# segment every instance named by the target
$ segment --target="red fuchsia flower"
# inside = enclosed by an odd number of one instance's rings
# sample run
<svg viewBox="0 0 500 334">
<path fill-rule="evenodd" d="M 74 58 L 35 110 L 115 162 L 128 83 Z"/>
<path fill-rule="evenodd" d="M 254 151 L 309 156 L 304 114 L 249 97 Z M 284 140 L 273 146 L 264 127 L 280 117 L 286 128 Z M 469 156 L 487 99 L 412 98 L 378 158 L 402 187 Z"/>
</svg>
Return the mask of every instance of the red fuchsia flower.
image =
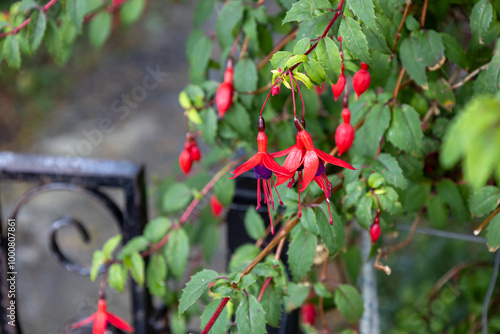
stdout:
<svg viewBox="0 0 500 334">
<path fill-rule="evenodd" d="M 376 244 L 374 243 L 379 239 L 381 235 L 381 231 L 380 224 L 377 224 L 373 223 L 370 228 L 370 235 L 372 242 L 372 244 Z"/>
<path fill-rule="evenodd" d="M 274 202 L 272 188 L 275 184 L 272 178 L 272 173 L 274 172 L 278 175 L 290 175 L 289 171 L 275 162 L 271 156 L 267 151 L 267 146 L 268 140 L 265 131 L 265 122 L 261 115 L 258 122 L 258 134 L 257 138 L 258 148 L 258 152 L 247 161 L 241 165 L 232 172 L 234 174 L 231 178 L 233 179 L 247 171 L 253 168 L 257 181 L 257 201 L 258 203 L 256 209 L 260 209 L 261 195 L 261 188 L 260 184 L 262 179 L 263 190 L 265 198 L 264 199 L 267 204 L 271 226 L 271 233 L 274 234 L 274 229 L 272 219 L 271 208 L 274 209 Z M 283 203 L 276 188 L 275 189 L 282 206 Z"/>
<path fill-rule="evenodd" d="M 211 197 L 210 202 L 210 206 L 212 213 L 215 216 L 213 217 L 219 218 L 221 215 L 223 208 L 222 204 L 220 202 L 216 196 L 215 195 Z"/>
<path fill-rule="evenodd" d="M 344 108 L 342 111 L 342 117 L 345 123 L 340 124 L 337 129 L 335 135 L 335 141 L 339 152 L 339 156 L 348 151 L 352 144 L 354 140 L 355 134 L 354 129 L 350 123 L 350 119 L 351 115 L 348 108 Z"/>
<path fill-rule="evenodd" d="M 194 141 L 192 141 L 189 149 L 191 157 L 193 161 L 199 161 L 201 158 L 201 152 L 198 147 L 195 139 L 192 140 Z"/>
<path fill-rule="evenodd" d="M 274 96 L 280 93 L 280 85 L 275 85 L 277 86 L 273 86 L 271 89 L 271 93 L 273 97 Z"/>
<path fill-rule="evenodd" d="M 304 304 L 303 304 L 300 311 L 301 315 L 302 322 L 305 324 L 314 325 L 316 317 L 317 317 L 317 313 L 315 309 L 314 304 L 310 303 L 306 303 Z"/>
<path fill-rule="evenodd" d="M 357 71 L 353 77 L 353 87 L 356 93 L 358 98 L 367 90 L 369 86 L 371 81 L 371 77 L 369 72 L 368 71 L 368 65 L 365 63 L 361 62 L 361 66 L 360 70 Z"/>
<path fill-rule="evenodd" d="M 227 110 L 231 107 L 233 99 L 234 88 L 232 83 L 233 79 L 233 71 L 232 64 L 229 64 L 224 76 L 224 81 L 218 88 L 216 94 L 216 102 L 220 117 L 223 117 Z"/>
<path fill-rule="evenodd" d="M 93 314 L 87 318 L 83 320 L 73 324 L 72 327 L 74 329 L 78 328 L 93 322 L 93 334 L 104 334 L 108 323 L 124 331 L 130 332 L 134 332 L 134 329 L 123 320 L 119 317 L 107 311 L 106 306 L 106 301 L 101 298 L 98 302 L 98 310 Z"/>
<path fill-rule="evenodd" d="M 278 157 L 288 155 L 284 162 L 283 167 L 289 170 L 289 174 L 279 175 L 276 185 L 280 185 L 290 179 L 288 187 L 293 187 L 295 170 L 298 172 L 299 202 L 299 217 L 301 216 L 300 199 L 300 193 L 304 191 L 313 180 L 318 184 L 325 194 L 328 205 L 330 217 L 330 224 L 333 224 L 329 203 L 329 198 L 331 195 L 331 185 L 325 173 L 324 163 L 327 162 L 334 165 L 355 170 L 352 166 L 346 162 L 322 151 L 315 148 L 311 136 L 304 128 L 304 124 L 295 117 L 294 122 L 298 132 L 296 138 L 296 144 L 283 151 L 273 153 L 271 157 Z"/>
<path fill-rule="evenodd" d="M 192 166 L 193 161 L 189 149 L 184 149 L 181 153 L 179 157 L 179 165 L 182 171 L 186 174 L 188 174 Z"/>
</svg>

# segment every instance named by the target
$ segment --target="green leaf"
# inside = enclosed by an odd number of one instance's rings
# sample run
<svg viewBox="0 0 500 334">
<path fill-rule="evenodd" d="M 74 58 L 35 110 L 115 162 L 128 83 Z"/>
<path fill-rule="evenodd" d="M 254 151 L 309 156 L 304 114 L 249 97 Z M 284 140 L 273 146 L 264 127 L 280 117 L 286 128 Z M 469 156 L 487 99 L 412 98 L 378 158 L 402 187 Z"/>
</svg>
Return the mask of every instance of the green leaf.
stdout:
<svg viewBox="0 0 500 334">
<path fill-rule="evenodd" d="M 266 334 L 266 325 L 265 312 L 262 306 L 253 295 L 247 295 L 242 298 L 240 303 L 236 311 L 236 321 L 238 332 L 238 334 Z"/>
<path fill-rule="evenodd" d="M 220 45 L 224 49 L 231 47 L 233 43 L 234 39 L 235 33 L 234 29 L 241 20 L 243 16 L 244 10 L 243 1 L 239 0 L 233 0 L 223 6 L 218 16 L 216 21 L 215 28 L 216 35 Z"/>
<path fill-rule="evenodd" d="M 375 189 L 378 188 L 383 184 L 385 180 L 383 176 L 381 174 L 377 173 L 371 173 L 368 179 L 368 184 L 370 187 Z"/>
<path fill-rule="evenodd" d="M 23 11 L 25 11 L 36 8 L 39 6 L 34 0 L 23 0 L 20 2 L 15 3 L 18 4 L 17 10 L 20 12 Z"/>
<path fill-rule="evenodd" d="M 157 243 L 164 237 L 171 226 L 172 222 L 168 219 L 164 217 L 157 217 L 149 222 L 146 226 L 143 233 L 144 237 L 153 243 Z"/>
<path fill-rule="evenodd" d="M 382 174 L 386 178 L 387 182 L 399 188 L 404 189 L 407 185 L 407 179 L 403 176 L 402 171 L 396 159 L 389 154 L 385 153 L 381 153 L 377 159 L 373 161 L 372 166 L 374 170 Z"/>
<path fill-rule="evenodd" d="M 360 196 L 365 193 L 366 184 L 364 182 L 355 180 L 357 181 L 348 183 L 345 187 L 346 193 L 346 197 L 343 202 L 343 207 L 348 208 L 352 206 L 357 203 Z M 375 173 L 379 175 L 381 174 Z"/>
<path fill-rule="evenodd" d="M 191 199 L 192 193 L 190 189 L 186 184 L 182 183 L 175 183 L 167 190 L 164 196 L 163 201 L 163 207 L 165 211 L 170 212 L 174 212 L 182 209 L 190 203 Z"/>
<path fill-rule="evenodd" d="M 236 185 L 235 184 L 235 180 L 233 179 L 225 178 L 221 178 L 216 184 L 214 187 L 215 195 L 222 205 L 227 207 L 231 204 L 234 194 Z"/>
<path fill-rule="evenodd" d="M 444 108 L 449 111 L 451 111 L 455 105 L 456 101 L 455 95 L 452 89 L 451 90 L 451 85 L 443 78 L 439 78 L 436 82 L 436 97 L 437 99 L 439 104 Z"/>
<path fill-rule="evenodd" d="M 265 235 L 265 229 L 264 222 L 261 216 L 253 207 L 249 207 L 245 215 L 244 222 L 247 233 L 251 238 L 255 240 L 263 238 Z"/>
<path fill-rule="evenodd" d="M 215 138 L 217 131 L 217 116 L 215 110 L 212 108 L 207 108 L 209 109 L 205 109 L 205 121 L 204 126 L 202 130 L 202 138 L 208 145 L 213 146 L 215 143 Z"/>
<path fill-rule="evenodd" d="M 404 200 L 405 208 L 408 212 L 416 211 L 420 209 L 427 201 L 431 192 L 431 187 L 430 183 L 426 183 L 420 184 L 410 183 L 402 196 Z"/>
<path fill-rule="evenodd" d="M 334 296 L 331 294 L 323 283 L 322 283 L 319 282 L 314 285 L 314 290 L 317 295 L 324 298 L 330 298 Z"/>
<path fill-rule="evenodd" d="M 124 286 L 127 280 L 127 270 L 123 264 L 115 263 L 109 267 L 108 274 L 108 284 L 117 291 L 119 292 L 123 292 Z"/>
<path fill-rule="evenodd" d="M 149 244 L 149 242 L 145 237 L 141 236 L 136 236 L 126 243 L 122 248 L 117 258 L 121 260 L 126 256 L 128 256 L 135 252 L 139 252 L 143 251 L 148 248 Z"/>
<path fill-rule="evenodd" d="M 295 21 L 300 22 L 304 20 L 309 20 L 313 18 L 324 14 L 328 12 L 332 7 L 331 3 L 327 0 L 301 0 L 293 4 L 292 8 L 286 13 L 285 17 L 282 22 L 283 23 Z"/>
<path fill-rule="evenodd" d="M 221 334 L 225 333 L 226 325 L 228 318 L 228 309 L 227 305 L 226 305 L 215 322 L 210 330 L 207 334 Z M 201 317 L 201 324 L 200 329 L 204 329 L 210 319 L 214 314 L 221 302 L 221 299 L 215 299 L 206 306 Z"/>
<path fill-rule="evenodd" d="M 301 307 L 301 306 L 305 301 L 308 296 L 310 289 L 310 284 L 304 285 L 306 284 L 301 284 L 289 283 L 287 286 L 287 296 L 285 296 L 284 300 L 287 312 L 290 312 L 297 308 Z"/>
<path fill-rule="evenodd" d="M 444 55 L 445 48 L 441 37 L 436 31 L 432 30 L 422 30 L 417 36 L 418 42 L 419 40 L 421 50 L 425 50 L 425 52 L 422 52 L 423 59 L 425 63 L 431 70 L 435 70 L 441 67 Z"/>
<path fill-rule="evenodd" d="M 231 112 L 224 114 L 224 120 L 229 123 L 233 130 L 234 130 L 243 138 L 249 135 L 252 124 L 250 117 L 247 111 L 243 105 L 239 103 L 233 103 L 231 108 Z M 231 195 L 230 201 L 232 198 L 232 193 Z M 229 197 L 229 195 L 223 197 Z M 224 204 L 228 205 L 229 203 Z"/>
<path fill-rule="evenodd" d="M 328 249 L 331 256 L 341 250 L 344 246 L 345 238 L 345 224 L 335 210 L 333 206 L 329 209 L 331 210 L 333 222 L 331 226 L 328 213 L 328 209 L 326 203 L 322 203 L 320 207 L 322 209 L 316 209 L 316 220 L 318 225 L 319 233 L 320 238 Z"/>
<path fill-rule="evenodd" d="M 115 250 L 120 243 L 122 239 L 122 236 L 123 235 L 119 234 L 107 240 L 107 242 L 103 245 L 103 249 L 102 251 L 105 258 L 106 259 L 112 259 L 112 255 Z"/>
<path fill-rule="evenodd" d="M 445 228 L 448 222 L 448 213 L 445 204 L 439 196 L 434 196 L 429 199 L 427 205 L 427 210 L 430 222 L 436 228 L 441 229 Z"/>
<path fill-rule="evenodd" d="M 43 38 L 47 24 L 47 18 L 45 13 L 40 11 L 34 11 L 30 18 L 30 22 L 28 26 L 28 37 L 30 44 L 31 51 L 35 51 L 39 46 Z"/>
<path fill-rule="evenodd" d="M 245 244 L 238 247 L 234 253 L 232 254 L 231 259 L 228 266 L 228 271 L 233 272 L 237 268 L 251 262 L 260 252 L 259 248 L 252 244 Z"/>
<path fill-rule="evenodd" d="M 368 229 L 372 222 L 372 213 L 371 213 L 373 202 L 371 197 L 366 194 L 362 196 L 362 197 L 356 208 L 356 216 L 357 220 L 361 227 Z"/>
<path fill-rule="evenodd" d="M 375 20 L 375 15 L 374 6 L 372 0 L 352 0 L 348 2 L 349 6 L 352 11 L 364 24 L 373 29 L 377 31 L 377 26 Z"/>
<path fill-rule="evenodd" d="M 459 222 L 466 222 L 470 217 L 468 212 L 464 201 L 456 184 L 452 181 L 448 179 L 444 179 L 437 185 L 437 192 L 439 196 L 445 203 L 449 205 L 453 215 L 455 219 Z"/>
<path fill-rule="evenodd" d="M 354 150 L 367 157 L 374 157 L 378 150 L 382 137 L 389 126 L 391 118 L 391 112 L 388 105 L 375 104 L 371 109 L 366 117 L 364 125 L 357 131 L 353 146 Z"/>
<path fill-rule="evenodd" d="M 209 284 L 218 278 L 218 274 L 212 270 L 203 270 L 192 276 L 186 286 L 183 290 L 182 295 L 179 302 L 179 313 L 181 314 L 185 312 L 190 306 L 196 302 L 207 288 Z"/>
<path fill-rule="evenodd" d="M 173 274 L 176 278 L 181 279 L 185 271 L 187 265 L 189 254 L 189 239 L 184 229 L 180 228 L 171 232 L 170 233 L 170 237 L 165 247 L 165 255 L 168 264 Z"/>
<path fill-rule="evenodd" d="M 493 211 L 500 203 L 500 188 L 493 186 L 486 186 L 477 190 L 470 196 L 469 201 L 469 205 L 471 213 L 476 216 L 481 216 L 489 213 Z"/>
<path fill-rule="evenodd" d="M 150 293 L 156 296 L 161 297 L 165 295 L 167 286 L 166 287 L 167 267 L 166 260 L 162 254 L 156 251 L 150 259 L 147 268 L 146 284 Z"/>
<path fill-rule="evenodd" d="M 197 2 L 196 7 L 194 13 L 194 17 L 193 21 L 195 28 L 200 28 L 201 24 L 205 22 L 212 14 L 216 6 L 217 2 L 217 0 L 201 0 Z"/>
<path fill-rule="evenodd" d="M 21 60 L 19 44 L 18 39 L 18 34 L 11 34 L 13 35 L 8 35 L 5 39 L 3 46 L 3 56 L 6 60 L 9 66 L 13 68 L 19 69 L 21 65 Z"/>
<path fill-rule="evenodd" d="M 271 283 L 268 286 L 265 292 L 261 301 L 266 317 L 266 321 L 270 326 L 278 328 L 280 324 L 281 318 L 283 311 L 283 302 L 282 291 L 279 285 Z"/>
<path fill-rule="evenodd" d="M 169 330 L 170 328 L 172 334 L 183 334 L 187 333 L 187 329 L 186 318 L 182 316 L 176 312 L 170 312 L 169 321 Z"/>
<path fill-rule="evenodd" d="M 125 257 L 124 260 L 125 267 L 129 269 L 132 277 L 141 287 L 144 283 L 145 276 L 144 272 L 145 266 L 144 260 L 138 252 L 135 252 L 130 255 Z"/>
<path fill-rule="evenodd" d="M 301 223 L 305 230 L 306 230 L 316 235 L 319 235 L 319 230 L 317 221 L 316 217 L 316 213 L 314 209 L 312 208 L 306 208 L 306 209 L 302 211 L 303 217 L 301 220 Z"/>
<path fill-rule="evenodd" d="M 405 39 L 401 42 L 400 49 L 400 57 L 401 61 L 407 72 L 410 76 L 418 85 L 423 86 L 427 85 L 427 78 L 425 64 L 423 61 L 423 52 L 420 47 L 419 42 L 415 37 L 411 36 L 411 37 Z"/>
<path fill-rule="evenodd" d="M 490 252 L 494 252 L 500 248 L 500 214 L 498 214 L 489 222 L 487 230 L 487 242 Z"/>
<path fill-rule="evenodd" d="M 208 224 L 203 230 L 203 234 L 201 242 L 201 246 L 203 255 L 206 261 L 210 264 L 210 261 L 217 251 L 219 245 L 220 233 L 216 225 L 214 224 Z"/>
<path fill-rule="evenodd" d="M 308 62 L 302 63 L 304 64 L 304 68 L 306 71 L 309 77 L 315 84 L 320 85 L 325 81 L 326 75 L 324 70 L 322 66 L 316 61 L 314 59 L 310 59 Z"/>
<path fill-rule="evenodd" d="M 62 37 L 60 28 L 57 25 L 54 20 L 48 20 L 47 25 L 46 32 L 44 36 L 44 43 L 48 48 L 49 51 L 53 57 L 56 62 L 60 63 L 64 63 L 65 59 L 65 55 L 63 45 Z"/>
<path fill-rule="evenodd" d="M 316 52 L 317 60 L 324 69 L 327 78 L 333 83 L 337 81 L 341 71 L 341 62 L 340 53 L 338 48 L 334 41 L 327 36 L 319 41 L 316 48 Z"/>
<path fill-rule="evenodd" d="M 354 322 L 358 321 L 361 317 L 364 311 L 363 302 L 361 296 L 355 287 L 348 285 L 340 284 L 335 291 L 334 300 L 339 310 L 346 319 L 350 322 Z"/>
<path fill-rule="evenodd" d="M 270 61 L 274 69 L 278 69 L 279 68 L 284 71 L 287 62 L 289 58 L 293 56 L 294 55 L 290 52 L 286 51 L 277 51 L 272 57 Z"/>
<path fill-rule="evenodd" d="M 494 56 L 490 62 L 486 72 L 487 81 L 489 86 L 489 90 L 491 93 L 495 93 L 500 87 L 500 54 L 498 54 Z"/>
<path fill-rule="evenodd" d="M 391 126 L 390 127 L 387 133 L 387 138 L 393 145 L 402 150 L 412 154 L 419 155 L 422 149 L 422 142 L 423 138 L 422 125 L 418 112 L 410 105 L 404 104 L 401 109 L 399 106 L 394 106 Z"/>
<path fill-rule="evenodd" d="M 249 92 L 253 91 L 257 89 L 258 81 L 258 76 L 256 67 L 253 61 L 247 58 L 242 60 L 237 63 L 234 69 L 234 87 L 236 91 L 241 92 Z M 240 96 L 241 100 L 247 107 L 251 107 L 251 100 L 252 96 L 247 95 L 245 96 Z"/>
<path fill-rule="evenodd" d="M 189 76 L 192 82 L 196 84 L 204 81 L 205 77 L 205 73 L 210 59 L 212 48 L 212 43 L 210 39 L 203 31 L 199 30 L 195 30 L 190 34 L 188 42 L 189 47 L 186 48 L 187 57 L 190 65 L 189 70 Z"/>
<path fill-rule="evenodd" d="M 111 33 L 112 17 L 110 13 L 104 10 L 102 10 L 96 14 L 94 18 L 90 21 L 88 35 L 89 33 L 89 38 L 92 45 L 96 48 L 100 48 L 106 41 L 109 37 Z"/>
<path fill-rule="evenodd" d="M 445 48 L 445 54 L 448 59 L 455 63 L 463 69 L 465 69 L 468 67 L 466 55 L 462 46 L 455 38 L 448 34 L 444 33 L 439 33 L 442 38 Z"/>
<path fill-rule="evenodd" d="M 90 278 L 93 282 L 98 277 L 100 267 L 105 263 L 105 258 L 103 252 L 99 250 L 93 252 L 92 265 L 90 273 Z"/>
<path fill-rule="evenodd" d="M 484 44 L 483 40 L 492 20 L 493 16 L 493 8 L 491 2 L 487 0 L 479 0 L 474 6 L 471 13 L 470 19 L 470 23 L 471 31 L 474 37 L 480 44 Z"/>
<path fill-rule="evenodd" d="M 316 252 L 317 241 L 316 236 L 306 231 L 301 231 L 293 237 L 290 243 L 288 251 L 288 261 L 290 270 L 294 281 L 296 282 L 300 281 L 305 274 L 311 269 Z"/>
<path fill-rule="evenodd" d="M 77 31 L 80 32 L 82 28 L 83 19 L 86 11 L 86 0 L 68 0 L 66 3 L 66 12 Z"/>
<path fill-rule="evenodd" d="M 123 24 L 127 25 L 132 23 L 136 21 L 141 15 L 144 9 L 145 5 L 145 0 L 127 0 L 123 5 L 120 10 L 120 17 Z"/>
<path fill-rule="evenodd" d="M 308 61 L 308 57 L 305 55 L 292 55 L 287 61 L 285 65 L 287 68 L 291 68 L 293 66 L 300 63 Z"/>
<path fill-rule="evenodd" d="M 384 37 L 380 31 L 380 27 L 379 29 L 377 25 L 377 29 L 373 28 L 373 29 L 368 28 L 364 29 L 364 30 L 367 40 L 369 47 L 372 51 L 377 51 L 381 53 L 389 55 L 391 52 Z"/>
<path fill-rule="evenodd" d="M 342 37 L 343 44 L 355 57 L 368 64 L 371 64 L 371 60 L 369 52 L 368 43 L 366 37 L 361 29 L 359 23 L 352 18 L 346 16 L 344 21 L 342 19 L 340 26 L 339 33 Z"/>
</svg>

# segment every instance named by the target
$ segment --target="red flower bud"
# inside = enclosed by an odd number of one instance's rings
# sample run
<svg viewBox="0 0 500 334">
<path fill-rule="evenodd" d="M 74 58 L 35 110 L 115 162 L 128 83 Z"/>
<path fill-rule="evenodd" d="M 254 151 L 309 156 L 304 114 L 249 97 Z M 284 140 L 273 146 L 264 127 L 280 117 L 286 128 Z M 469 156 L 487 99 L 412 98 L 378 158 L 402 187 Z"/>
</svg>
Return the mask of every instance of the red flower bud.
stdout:
<svg viewBox="0 0 500 334">
<path fill-rule="evenodd" d="M 189 152 L 190 150 L 190 154 L 193 161 L 199 161 L 201 158 L 201 152 L 198 147 L 196 142 L 194 142 L 191 146 Z"/>
<path fill-rule="evenodd" d="M 302 305 L 301 310 L 301 314 L 302 322 L 305 324 L 314 325 L 316 317 L 317 317 L 317 313 L 315 309 L 314 304 L 310 303 L 306 303 Z"/>
<path fill-rule="evenodd" d="M 337 82 L 337 83 L 331 85 L 333 95 L 334 95 L 335 100 L 336 102 L 338 98 L 342 93 L 345 87 L 346 81 L 345 75 L 342 73 L 341 73 Z"/>
<path fill-rule="evenodd" d="M 218 88 L 216 94 L 216 102 L 220 117 L 223 117 L 226 111 L 231 107 L 233 98 L 233 88 L 232 83 L 228 82 L 223 82 Z"/>
<path fill-rule="evenodd" d="M 371 78 L 369 73 L 367 69 L 368 69 L 368 65 L 365 63 L 361 62 L 361 69 L 355 73 L 354 77 L 353 78 L 353 87 L 356 93 L 358 98 L 367 90 L 370 84 Z"/>
<path fill-rule="evenodd" d="M 381 231 L 380 224 L 372 224 L 370 228 L 370 236 L 372 240 L 372 243 L 375 244 L 375 243 L 379 238 L 381 234 Z"/>
<path fill-rule="evenodd" d="M 338 148 L 339 154 L 340 155 L 348 151 L 352 144 L 355 136 L 354 129 L 350 123 L 350 112 L 348 108 L 344 108 L 342 112 L 342 116 L 345 123 L 340 124 L 337 129 L 335 135 L 335 141 Z"/>
<path fill-rule="evenodd" d="M 225 72 L 224 77 L 224 82 L 233 84 L 232 83 L 233 79 L 233 69 L 232 67 L 228 67 Z"/>
<path fill-rule="evenodd" d="M 210 207 L 213 215 L 217 218 L 219 218 L 221 215 L 223 208 L 222 204 L 220 202 L 216 196 L 215 195 L 211 197 L 210 202 Z"/>
<path fill-rule="evenodd" d="M 273 97 L 274 96 L 280 93 L 280 87 L 278 84 L 277 86 L 273 86 L 271 89 L 271 93 Z"/>
<path fill-rule="evenodd" d="M 182 151 L 179 157 L 179 165 L 182 171 L 186 174 L 188 174 L 191 168 L 192 164 L 193 161 L 189 150 L 187 149 L 186 149 Z"/>
</svg>

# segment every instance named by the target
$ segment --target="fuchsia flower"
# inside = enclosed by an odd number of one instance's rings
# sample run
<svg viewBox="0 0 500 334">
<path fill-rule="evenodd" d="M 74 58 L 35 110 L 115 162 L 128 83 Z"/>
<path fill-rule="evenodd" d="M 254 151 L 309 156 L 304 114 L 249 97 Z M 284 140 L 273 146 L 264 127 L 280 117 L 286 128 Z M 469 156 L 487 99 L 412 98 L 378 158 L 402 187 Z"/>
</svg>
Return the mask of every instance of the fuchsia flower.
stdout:
<svg viewBox="0 0 500 334">
<path fill-rule="evenodd" d="M 92 334 L 104 334 L 107 327 L 108 322 L 114 326 L 124 331 L 133 332 L 134 330 L 131 326 L 127 324 L 124 320 L 117 316 L 107 311 L 106 306 L 106 301 L 101 298 L 98 302 L 98 310 L 93 314 L 87 318 L 83 320 L 73 324 L 72 327 L 74 329 L 81 327 L 88 324 L 94 321 Z"/>
<path fill-rule="evenodd" d="M 278 175 L 290 175 L 290 172 L 285 168 L 276 163 L 267 151 L 267 146 L 268 140 L 265 131 L 265 126 L 264 119 L 260 116 L 258 124 L 258 134 L 257 138 L 258 148 L 258 152 L 247 161 L 241 165 L 232 172 L 234 174 L 231 178 L 233 179 L 247 171 L 253 168 L 257 181 L 257 201 L 258 203 L 256 209 L 260 209 L 261 196 L 260 181 L 262 180 L 265 202 L 268 205 L 269 217 L 271 225 L 271 233 L 274 234 L 274 229 L 272 221 L 272 217 L 271 208 L 274 209 L 274 202 L 272 188 L 275 184 L 272 178 L 272 173 L 274 172 Z M 280 204 L 283 204 L 278 192 L 275 188 L 277 194 L 280 199 Z"/>
<path fill-rule="evenodd" d="M 331 184 L 326 176 L 325 172 L 324 163 L 327 162 L 342 167 L 354 170 L 352 166 L 343 160 L 336 158 L 314 147 L 311 136 L 304 128 L 304 124 L 295 117 L 294 122 L 298 132 L 296 138 L 296 144 L 285 150 L 271 154 L 272 157 L 280 157 L 288 154 L 283 165 L 289 172 L 289 174 L 279 175 L 275 186 L 279 185 L 290 179 L 288 186 L 290 189 L 294 182 L 294 175 L 296 170 L 298 173 L 299 200 L 299 217 L 301 216 L 300 203 L 300 193 L 304 191 L 310 183 L 314 180 L 324 192 L 330 212 L 329 199 L 331 195 Z M 330 213 L 330 224 L 334 223 Z"/>
</svg>

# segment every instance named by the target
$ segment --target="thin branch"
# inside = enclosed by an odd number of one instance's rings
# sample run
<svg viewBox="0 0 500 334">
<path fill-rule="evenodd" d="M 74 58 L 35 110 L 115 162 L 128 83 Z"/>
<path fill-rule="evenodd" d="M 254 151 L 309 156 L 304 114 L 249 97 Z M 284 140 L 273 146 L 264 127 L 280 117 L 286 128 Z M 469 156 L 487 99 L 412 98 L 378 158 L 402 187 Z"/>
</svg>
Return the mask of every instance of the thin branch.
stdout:
<svg viewBox="0 0 500 334">
<path fill-rule="evenodd" d="M 399 74 L 396 86 L 393 92 L 393 99 L 391 103 L 391 108 L 394 107 L 395 103 L 396 103 L 398 94 L 400 90 L 401 82 L 405 72 L 405 68 L 403 66 Z"/>
<path fill-rule="evenodd" d="M 412 240 L 415 233 L 417 227 L 423 215 L 423 211 L 420 211 L 412 224 L 410 231 L 406 239 L 401 242 L 400 243 L 390 247 L 382 249 L 378 249 L 378 253 L 374 263 L 374 267 L 379 270 L 384 271 L 387 275 L 391 275 L 391 270 L 389 266 L 383 265 L 380 261 L 380 259 L 407 246 Z"/>
<path fill-rule="evenodd" d="M 488 62 L 487 64 L 485 64 L 473 71 L 463 79 L 451 87 L 443 91 L 444 92 L 451 90 L 453 90 L 460 87 L 470 80 L 480 72 L 480 71 L 485 70 L 488 68 L 489 64 Z"/>
<path fill-rule="evenodd" d="M 228 297 L 224 297 L 221 302 L 217 308 L 207 324 L 201 334 L 207 334 L 210 330 L 222 311 L 228 302 L 230 298 Z"/>
<path fill-rule="evenodd" d="M 482 315 L 481 319 L 482 327 L 482 334 L 488 334 L 488 310 L 490 301 L 495 287 L 500 265 L 500 251 L 497 251 L 495 255 L 495 259 L 492 276 L 483 304 Z"/>
<path fill-rule="evenodd" d="M 272 280 L 274 278 L 271 276 L 269 277 L 267 277 L 260 291 L 258 296 L 257 301 L 261 301 L 268 286 Z M 275 260 L 279 260 L 280 257 L 282 252 L 285 240 L 285 238 L 283 238 L 278 245 L 278 247 L 275 254 Z"/>
<path fill-rule="evenodd" d="M 401 32 L 404 25 L 404 23 L 408 14 L 409 8 L 411 4 L 411 0 L 407 0 L 406 2 L 406 6 L 399 26 L 398 29 L 393 45 L 391 53 L 389 60 L 390 61 L 394 58 L 394 54 L 396 46 L 398 41 L 401 36 Z"/>
<path fill-rule="evenodd" d="M 487 218 L 478 228 L 474 230 L 474 235 L 478 235 L 482 230 L 500 211 L 500 205 L 496 210 L 491 213 Z"/>
<path fill-rule="evenodd" d="M 277 51 L 281 50 L 285 45 L 296 37 L 297 32 L 298 28 L 294 28 L 290 33 L 289 35 L 288 35 L 276 45 L 268 55 L 261 61 L 259 63 L 257 66 L 257 70 L 260 70 L 272 57 Z"/>
<path fill-rule="evenodd" d="M 424 3 L 422 11 L 421 21 L 420 24 L 421 28 L 423 28 L 425 24 L 426 16 L 428 5 L 428 0 L 425 0 Z"/>
<path fill-rule="evenodd" d="M 248 45 L 249 41 L 249 37 L 247 36 L 246 36 L 243 43 L 238 60 L 239 61 L 241 61 L 243 58 L 246 52 Z"/>
</svg>

